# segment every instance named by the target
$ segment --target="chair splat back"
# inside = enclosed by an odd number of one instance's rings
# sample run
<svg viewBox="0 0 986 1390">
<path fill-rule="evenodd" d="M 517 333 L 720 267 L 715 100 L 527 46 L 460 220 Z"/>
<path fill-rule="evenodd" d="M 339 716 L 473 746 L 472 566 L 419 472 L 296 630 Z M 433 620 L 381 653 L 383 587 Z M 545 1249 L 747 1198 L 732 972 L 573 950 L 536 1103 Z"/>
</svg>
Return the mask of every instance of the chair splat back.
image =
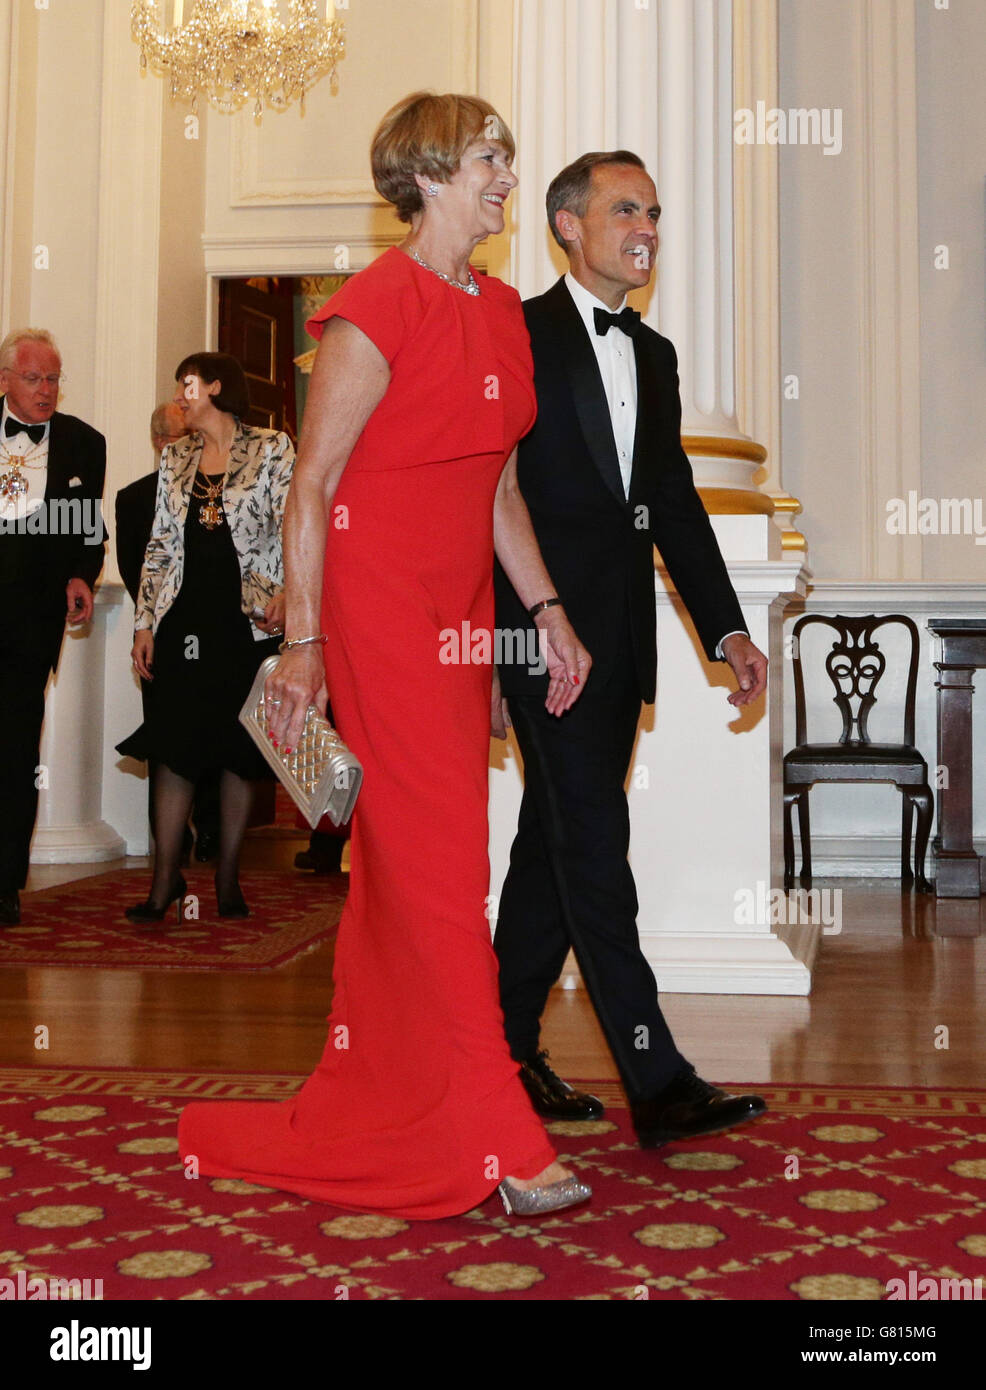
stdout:
<svg viewBox="0 0 986 1390">
<path fill-rule="evenodd" d="M 846 746 L 867 746 L 870 742 L 867 729 L 869 715 L 877 699 L 876 689 L 886 669 L 886 658 L 875 635 L 878 629 L 888 624 L 901 624 L 909 631 L 911 642 L 904 710 L 904 744 L 913 745 L 916 684 L 919 644 L 916 626 L 910 618 L 901 614 L 860 616 L 808 614 L 799 620 L 794 629 L 794 677 L 796 704 L 796 740 L 799 746 L 806 743 L 806 706 L 799 640 L 802 630 L 809 624 L 820 623 L 832 628 L 836 635 L 823 664 L 836 692 L 833 699 L 841 714 L 843 726 L 839 742 Z"/>
</svg>

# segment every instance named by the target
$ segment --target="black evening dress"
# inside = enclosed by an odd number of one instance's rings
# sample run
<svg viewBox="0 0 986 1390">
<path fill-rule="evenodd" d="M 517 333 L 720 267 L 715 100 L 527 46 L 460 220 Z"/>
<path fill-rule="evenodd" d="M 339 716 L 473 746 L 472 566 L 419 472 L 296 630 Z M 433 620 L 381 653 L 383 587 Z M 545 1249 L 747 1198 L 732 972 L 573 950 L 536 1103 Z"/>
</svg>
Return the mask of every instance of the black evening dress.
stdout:
<svg viewBox="0 0 986 1390">
<path fill-rule="evenodd" d="M 173 604 L 161 620 L 154 640 L 153 673 L 145 720 L 138 730 L 116 747 L 121 754 L 163 765 L 192 782 L 207 772 L 225 768 L 248 780 L 274 779 L 273 772 L 238 719 L 261 662 L 277 652 L 281 637 L 253 640 L 254 625 L 241 608 L 241 578 L 238 558 L 228 525 L 224 522 L 210 530 L 199 521 L 203 500 L 191 496 L 184 531 L 184 569 L 181 587 Z"/>
</svg>

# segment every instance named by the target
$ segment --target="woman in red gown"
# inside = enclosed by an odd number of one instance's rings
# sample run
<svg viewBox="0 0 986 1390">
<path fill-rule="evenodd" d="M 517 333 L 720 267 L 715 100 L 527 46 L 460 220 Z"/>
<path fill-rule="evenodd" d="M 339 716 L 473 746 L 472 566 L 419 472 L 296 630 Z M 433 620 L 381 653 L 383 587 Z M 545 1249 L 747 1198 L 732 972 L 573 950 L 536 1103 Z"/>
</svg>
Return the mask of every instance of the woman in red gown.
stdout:
<svg viewBox="0 0 986 1390">
<path fill-rule="evenodd" d="M 496 278 L 472 275 L 467 259 L 475 244 L 504 228 L 503 202 L 515 184 L 512 136 L 481 99 L 417 93 L 387 113 L 371 150 L 375 183 L 413 230 L 335 294 L 308 325 L 320 339 L 284 527 L 287 616 L 288 649 L 267 689 L 272 736 L 293 748 L 308 705 L 330 699 L 340 733 L 364 765 L 365 777 L 352 824 L 350 887 L 336 946 L 332 1011 L 323 1059 L 295 1098 L 285 1103 L 195 1103 L 185 1109 L 179 1127 L 180 1152 L 202 1175 L 243 1178 L 357 1211 L 435 1219 L 472 1209 L 502 1183 L 508 1209 L 542 1211 L 585 1200 L 590 1191 L 560 1166 L 505 1043 L 486 905 L 489 883 L 487 806 L 492 666 L 471 662 L 472 634 L 493 631 L 493 546 L 527 607 L 554 597 L 515 478 L 514 447 L 536 417 L 532 362 L 519 296 Z M 556 603 L 539 612 L 551 677 L 547 708 L 560 715 L 578 696 L 591 662 Z M 461 661 L 448 662 L 450 630 L 460 639 Z"/>
</svg>

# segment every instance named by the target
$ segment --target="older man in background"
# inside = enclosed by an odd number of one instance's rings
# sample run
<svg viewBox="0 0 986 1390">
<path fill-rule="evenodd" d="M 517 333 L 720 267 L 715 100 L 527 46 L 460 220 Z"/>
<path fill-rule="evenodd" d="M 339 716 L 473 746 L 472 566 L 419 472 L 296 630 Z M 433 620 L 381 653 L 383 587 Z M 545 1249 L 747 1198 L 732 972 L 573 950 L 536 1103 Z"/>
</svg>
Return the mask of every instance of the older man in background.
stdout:
<svg viewBox="0 0 986 1390">
<path fill-rule="evenodd" d="M 10 332 L 0 345 L 0 597 L 3 619 L 0 625 L 0 708 L 3 712 L 3 754 L 0 758 L 0 927 L 20 922 L 19 890 L 25 886 L 38 801 L 40 741 L 48 676 L 57 665 L 66 622 L 77 627 L 91 620 L 93 609 L 93 588 L 103 565 L 104 551 L 101 501 L 105 470 L 105 438 L 81 419 L 57 411 L 62 374 L 60 354 L 49 332 L 30 328 Z"/>
</svg>

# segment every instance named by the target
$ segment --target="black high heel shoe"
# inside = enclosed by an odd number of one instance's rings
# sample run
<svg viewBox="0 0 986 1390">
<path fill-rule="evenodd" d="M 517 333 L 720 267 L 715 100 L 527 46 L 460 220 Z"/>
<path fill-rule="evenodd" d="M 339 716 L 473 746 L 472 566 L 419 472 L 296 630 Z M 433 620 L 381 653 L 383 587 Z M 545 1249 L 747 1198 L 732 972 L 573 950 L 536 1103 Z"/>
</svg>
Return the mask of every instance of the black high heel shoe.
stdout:
<svg viewBox="0 0 986 1390">
<path fill-rule="evenodd" d="M 220 918 L 247 918 L 250 914 L 250 910 L 239 889 L 238 884 L 235 896 L 225 899 L 220 897 L 218 887 L 218 877 L 214 881 L 216 885 L 216 893 L 218 914 Z"/>
<path fill-rule="evenodd" d="M 177 888 L 171 893 L 165 905 L 159 908 L 154 906 L 149 899 L 142 903 L 136 904 L 126 909 L 124 915 L 131 922 L 139 925 L 159 923 L 163 921 L 165 914 L 173 903 L 177 903 L 177 911 L 176 922 L 181 923 L 184 897 L 187 893 L 187 884 L 183 876 L 179 875 Z"/>
</svg>

